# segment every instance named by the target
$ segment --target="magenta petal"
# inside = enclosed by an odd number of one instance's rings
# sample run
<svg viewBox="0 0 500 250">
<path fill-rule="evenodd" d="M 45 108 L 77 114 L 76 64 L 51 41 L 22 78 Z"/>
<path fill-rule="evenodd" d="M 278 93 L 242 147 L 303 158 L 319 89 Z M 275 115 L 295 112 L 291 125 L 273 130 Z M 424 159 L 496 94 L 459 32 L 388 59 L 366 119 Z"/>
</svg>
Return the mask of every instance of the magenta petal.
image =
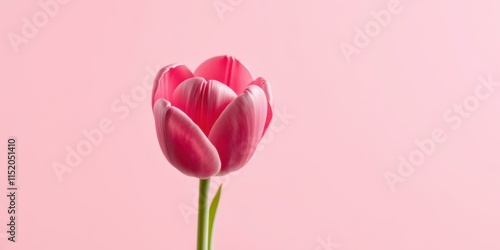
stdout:
<svg viewBox="0 0 500 250">
<path fill-rule="evenodd" d="M 273 109 L 272 109 L 270 104 L 268 103 L 267 115 L 263 131 L 261 136 L 263 137 L 269 126 L 273 117 Z"/>
<path fill-rule="evenodd" d="M 158 99 L 162 98 L 167 100 L 171 100 L 171 96 L 173 92 L 178 85 L 185 80 L 194 76 L 190 70 L 186 66 L 182 65 L 174 65 L 176 64 L 164 67 L 160 69 L 155 78 L 154 83 L 152 95 L 152 104 L 153 108 Z"/>
<path fill-rule="evenodd" d="M 253 84 L 258 86 L 262 88 L 271 107 L 273 107 L 273 100 L 271 87 L 269 83 L 263 78 L 262 77 L 258 77 L 258 78 L 251 82 L 250 84 Z"/>
<path fill-rule="evenodd" d="M 163 99 L 159 99 L 154 106 L 154 114 L 158 139 L 162 150 L 168 161 L 181 172 L 187 175 L 202 179 L 208 178 L 218 173 L 221 165 L 219 157 L 216 149 L 197 125 L 193 123 L 189 117 L 176 107 L 171 106 L 169 102 Z"/>
<path fill-rule="evenodd" d="M 267 115 L 268 105 L 264 91 L 260 87 L 253 85 L 249 85 L 243 93 L 234 100 L 222 113 L 213 126 L 208 137 L 213 144 L 217 149 L 221 162 L 221 170 L 218 175 L 223 175 L 240 169 L 244 164 L 248 162 L 254 153 L 263 133 Z"/>
<path fill-rule="evenodd" d="M 269 126 L 273 116 L 273 101 L 271 87 L 269 83 L 268 83 L 264 78 L 260 77 L 256 79 L 250 84 L 256 85 L 262 88 L 266 96 L 268 103 L 268 108 L 265 126 L 264 125 L 264 130 L 262 136 L 263 136 Z"/>
<path fill-rule="evenodd" d="M 177 87 L 172 96 L 172 105 L 179 108 L 191 118 L 202 130 L 208 137 L 208 135 L 213 125 L 223 111 L 237 96 L 232 89 L 220 82 L 213 80 L 207 81 L 200 77 L 195 77 L 184 81 Z"/>
<path fill-rule="evenodd" d="M 239 61 L 233 57 L 227 56 L 219 56 L 207 60 L 200 65 L 195 71 L 194 75 L 202 77 L 208 80 L 216 80 L 225 84 L 229 86 L 237 94 L 241 94 L 247 86 L 253 79 L 248 69 Z"/>
</svg>

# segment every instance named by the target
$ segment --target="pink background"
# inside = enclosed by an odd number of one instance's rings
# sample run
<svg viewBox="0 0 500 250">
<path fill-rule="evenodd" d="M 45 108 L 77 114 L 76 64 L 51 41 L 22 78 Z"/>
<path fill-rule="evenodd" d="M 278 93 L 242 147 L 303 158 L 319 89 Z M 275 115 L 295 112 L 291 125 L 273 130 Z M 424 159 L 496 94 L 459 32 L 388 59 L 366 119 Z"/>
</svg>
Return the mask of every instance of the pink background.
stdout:
<svg viewBox="0 0 500 250">
<path fill-rule="evenodd" d="M 192 69 L 211 56 L 229 53 L 243 61 L 255 75 L 267 78 L 273 86 L 277 116 L 254 158 L 242 171 L 219 180 L 225 182 L 215 232 L 215 249 L 394 250 L 441 249 L 469 249 L 498 250 L 500 227 L 500 86 L 488 92 L 478 79 L 490 77 L 500 83 L 500 4 L 496 0 L 462 1 L 358 0 L 340 1 L 192 0 L 90 1 L 74 0 L 51 9 L 53 16 L 44 21 L 43 8 L 35 1 L 0 0 L 1 89 L 0 93 L 1 139 L 0 189 L 6 189 L 6 141 L 9 135 L 18 137 L 18 232 L 16 244 L 5 240 L 7 204 L 3 190 L 0 201 L 1 249 L 23 250 L 44 249 L 195 249 L 196 225 L 193 201 L 196 197 L 197 179 L 185 177 L 167 163 L 157 143 L 150 103 L 150 94 L 142 84 L 151 84 L 150 69 L 176 62 L 185 64 Z M 102 119 L 112 123 L 113 130 L 59 180 L 53 169 L 55 162 L 66 165 L 67 146 L 74 149 L 86 138 L 82 132 L 98 128 Z M 340 49 L 343 42 L 353 46 L 357 28 L 373 25 L 374 16 L 370 13 L 388 10 L 397 5 L 397 12 L 367 41 L 348 61 Z M 435 129 L 444 133 L 445 141 L 437 145 L 418 167 L 399 168 L 401 156 L 407 158 L 420 148 L 413 141 L 429 139 Z M 31 19 L 38 17 L 38 33 L 18 46 L 13 46 L 9 39 L 10 32 L 22 36 L 23 18 Z M 454 123 L 442 118 L 464 101 L 475 108 L 463 116 L 454 115 Z M 218 15 L 213 2 L 229 8 Z M 399 181 L 392 185 L 385 179 L 389 173 Z M 477 87 L 484 98 L 477 104 L 475 97 Z M 120 98 L 134 95 L 129 107 Z"/>
</svg>

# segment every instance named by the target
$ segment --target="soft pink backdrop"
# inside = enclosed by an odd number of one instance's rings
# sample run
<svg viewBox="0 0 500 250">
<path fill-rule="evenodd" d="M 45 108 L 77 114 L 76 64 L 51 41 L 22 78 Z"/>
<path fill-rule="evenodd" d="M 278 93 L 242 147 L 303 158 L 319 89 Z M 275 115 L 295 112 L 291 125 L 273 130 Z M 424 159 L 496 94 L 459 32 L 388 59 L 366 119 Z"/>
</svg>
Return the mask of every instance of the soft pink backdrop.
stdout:
<svg viewBox="0 0 500 250">
<path fill-rule="evenodd" d="M 16 250 L 109 249 L 195 249 L 196 217 L 192 212 L 197 180 L 182 175 L 167 163 L 157 143 L 148 94 L 134 100 L 131 108 L 120 101 L 121 95 L 141 94 L 141 83 L 151 83 L 150 69 L 176 62 L 186 64 L 192 69 L 209 57 L 222 54 L 234 55 L 248 65 L 256 76 L 263 76 L 273 84 L 276 110 L 284 115 L 275 118 L 273 127 L 251 162 L 239 173 L 226 178 L 216 225 L 215 249 L 391 250 L 444 249 L 464 250 L 469 249 L 498 250 L 500 227 L 500 86 L 455 130 L 443 118 L 445 112 L 475 93 L 479 76 L 500 81 L 500 4 L 496 0 L 450 1 L 400 0 L 399 12 L 348 63 L 340 48 L 343 41 L 352 45 L 357 27 L 363 28 L 373 20 L 372 11 L 387 10 L 391 0 L 306 1 L 225 0 L 70 1 L 59 9 L 27 44 L 21 44 L 17 54 L 8 37 L 9 31 L 20 35 L 24 17 L 30 19 L 42 9 L 37 0 L 20 1 L 0 0 L 1 89 L 0 94 L 0 145 L 6 145 L 7 136 L 18 137 L 19 187 L 18 242 L 13 244 L 1 238 L 0 249 Z M 60 182 L 53 170 L 54 161 L 65 164 L 66 147 L 74 148 L 85 139 L 82 131 L 97 128 L 102 119 L 111 121 L 114 129 Z M 392 189 L 384 177 L 388 172 L 398 174 L 399 157 L 418 149 L 413 141 L 430 138 L 433 129 L 442 129 L 447 137 L 424 162 Z M 0 226 L 7 223 L 5 194 L 0 200 Z M 231 9 L 219 16 L 212 2 L 226 3 Z M 1 162 L 0 189 L 6 189 L 6 163 Z M 1 146 L 0 153 L 5 162 L 6 146 Z M 0 236 L 5 236 L 5 226 L 1 226 Z M 113 104 L 121 108 L 120 112 L 112 109 Z"/>
</svg>

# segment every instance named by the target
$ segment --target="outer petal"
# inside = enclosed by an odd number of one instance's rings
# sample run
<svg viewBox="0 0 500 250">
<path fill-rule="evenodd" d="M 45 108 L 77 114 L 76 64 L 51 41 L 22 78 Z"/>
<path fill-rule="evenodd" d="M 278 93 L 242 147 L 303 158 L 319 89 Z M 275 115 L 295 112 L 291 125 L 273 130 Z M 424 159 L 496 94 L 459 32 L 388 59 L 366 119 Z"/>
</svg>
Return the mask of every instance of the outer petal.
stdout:
<svg viewBox="0 0 500 250">
<path fill-rule="evenodd" d="M 160 69 L 155 78 L 154 83 L 152 94 L 152 104 L 153 108 L 158 99 L 162 98 L 170 101 L 172 93 L 179 84 L 185 80 L 194 76 L 192 72 L 184 65 L 172 64 L 174 65 L 169 65 Z"/>
<path fill-rule="evenodd" d="M 203 179 L 208 178 L 218 173 L 220 169 L 220 160 L 216 149 L 211 143 L 198 126 L 184 113 L 175 107 L 170 106 L 169 102 L 163 99 L 159 99 L 155 104 L 154 109 L 154 114 L 158 139 L 163 152 L 169 162 L 180 171 L 187 175 Z"/>
<path fill-rule="evenodd" d="M 179 108 L 191 118 L 202 130 L 207 136 L 215 122 L 227 105 L 233 101 L 237 96 L 232 89 L 220 82 L 213 80 L 207 81 L 200 77 L 195 77 L 184 81 L 177 87 L 172 96 L 172 105 Z"/>
<path fill-rule="evenodd" d="M 250 83 L 258 86 L 262 88 L 271 107 L 272 109 L 273 107 L 273 103 L 272 90 L 270 84 L 264 78 L 260 77 L 259 77 Z"/>
<path fill-rule="evenodd" d="M 253 80 L 251 74 L 247 68 L 239 61 L 233 57 L 227 56 L 219 56 L 207 60 L 200 65 L 195 71 L 195 76 L 199 76 L 204 78 L 208 80 L 216 80 L 221 82 L 227 85 L 233 89 L 238 95 L 242 93 L 247 85 Z"/>
<path fill-rule="evenodd" d="M 268 105 L 264 91 L 259 87 L 251 84 L 247 89 L 230 104 L 223 112 L 210 131 L 209 138 L 217 149 L 221 160 L 221 170 L 218 175 L 223 175 L 240 169 L 243 165 L 249 161 L 256 149 L 257 145 L 261 138 L 263 132 L 267 114 L 267 109 Z"/>
<path fill-rule="evenodd" d="M 265 126 L 264 125 L 264 130 L 262 136 L 264 135 L 268 128 L 272 119 L 273 115 L 273 107 L 274 109 L 273 103 L 272 92 L 270 84 L 269 84 L 264 78 L 260 77 L 256 79 L 250 84 L 256 85 L 262 88 L 266 96 L 268 103 L 268 108 Z"/>
</svg>

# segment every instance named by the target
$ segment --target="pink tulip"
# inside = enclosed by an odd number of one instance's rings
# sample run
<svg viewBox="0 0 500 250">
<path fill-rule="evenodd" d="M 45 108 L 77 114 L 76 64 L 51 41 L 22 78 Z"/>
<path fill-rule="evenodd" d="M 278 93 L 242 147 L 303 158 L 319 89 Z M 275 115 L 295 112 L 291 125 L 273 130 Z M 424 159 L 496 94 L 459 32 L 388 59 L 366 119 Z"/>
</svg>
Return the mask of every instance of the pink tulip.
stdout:
<svg viewBox="0 0 500 250">
<path fill-rule="evenodd" d="M 272 118 L 272 107 L 271 86 L 261 77 L 254 79 L 247 68 L 235 58 L 227 56 L 218 56 L 210 59 L 201 64 L 193 73 L 184 65 L 170 65 L 163 68 L 158 72 L 154 82 L 152 102 L 158 139 L 162 150 L 165 156 L 170 163 L 184 174 L 202 179 L 208 178 L 215 175 L 224 175 L 237 170 L 244 166 L 250 159 L 254 153 Z"/>
</svg>

